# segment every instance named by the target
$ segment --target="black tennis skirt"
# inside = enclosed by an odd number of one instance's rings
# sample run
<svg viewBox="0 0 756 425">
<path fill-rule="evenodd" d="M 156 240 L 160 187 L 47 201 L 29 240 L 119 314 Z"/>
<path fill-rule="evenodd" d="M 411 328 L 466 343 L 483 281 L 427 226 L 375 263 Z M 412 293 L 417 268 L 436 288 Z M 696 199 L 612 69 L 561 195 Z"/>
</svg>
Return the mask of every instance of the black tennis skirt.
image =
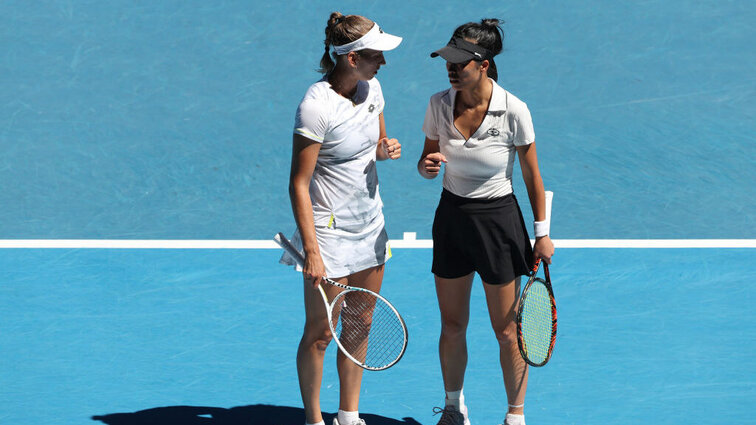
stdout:
<svg viewBox="0 0 756 425">
<path fill-rule="evenodd" d="M 435 214 L 432 233 L 433 239 L 433 255 L 432 272 L 440 278 L 458 278 L 477 271 L 483 281 L 489 284 L 504 284 L 512 281 L 518 276 L 525 275 L 530 272 L 533 262 L 533 252 L 522 214 L 514 194 L 492 199 L 476 199 L 460 197 L 444 189 Z"/>
</svg>

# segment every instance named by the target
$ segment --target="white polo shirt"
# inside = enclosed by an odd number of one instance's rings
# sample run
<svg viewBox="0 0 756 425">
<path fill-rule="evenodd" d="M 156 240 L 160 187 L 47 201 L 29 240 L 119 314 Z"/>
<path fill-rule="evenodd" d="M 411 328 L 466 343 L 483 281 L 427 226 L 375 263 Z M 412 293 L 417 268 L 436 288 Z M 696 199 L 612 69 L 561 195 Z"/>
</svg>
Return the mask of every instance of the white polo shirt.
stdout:
<svg viewBox="0 0 756 425">
<path fill-rule="evenodd" d="M 457 91 L 451 88 L 435 94 L 431 97 L 422 130 L 429 139 L 439 141 L 440 152 L 447 158 L 443 180 L 443 187 L 456 195 L 469 198 L 482 198 L 487 199 L 501 197 L 513 192 L 511 178 L 516 154 L 515 147 L 530 144 L 536 140 L 531 116 L 526 104 L 491 80 L 493 84 L 493 90 L 488 110 L 482 123 L 472 136 L 466 141 L 454 124 L 454 101 Z"/>
<path fill-rule="evenodd" d="M 376 169 L 376 150 L 380 132 L 379 115 L 385 106 L 380 84 L 376 78 L 366 81 L 359 81 L 357 91 L 352 101 L 335 92 L 325 78 L 309 87 L 297 110 L 294 133 L 322 144 L 309 188 L 316 227 L 334 224 L 341 227 L 368 223 L 380 213 L 383 205 L 378 190 L 378 181 Z"/>
</svg>

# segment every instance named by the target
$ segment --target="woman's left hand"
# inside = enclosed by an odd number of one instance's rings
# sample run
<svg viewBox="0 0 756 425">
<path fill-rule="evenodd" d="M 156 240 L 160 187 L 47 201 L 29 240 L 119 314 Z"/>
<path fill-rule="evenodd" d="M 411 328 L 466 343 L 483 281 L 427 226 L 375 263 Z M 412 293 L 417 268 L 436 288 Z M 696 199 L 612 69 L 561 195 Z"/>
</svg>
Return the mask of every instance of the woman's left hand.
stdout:
<svg viewBox="0 0 756 425">
<path fill-rule="evenodd" d="M 379 140 L 381 144 L 385 155 L 385 159 L 395 160 L 401 158 L 401 145 L 397 139 L 385 137 Z"/>
<path fill-rule="evenodd" d="M 533 250 L 535 259 L 541 259 L 548 264 L 551 264 L 551 258 L 554 253 L 554 246 L 549 236 L 543 236 L 536 239 Z"/>
</svg>

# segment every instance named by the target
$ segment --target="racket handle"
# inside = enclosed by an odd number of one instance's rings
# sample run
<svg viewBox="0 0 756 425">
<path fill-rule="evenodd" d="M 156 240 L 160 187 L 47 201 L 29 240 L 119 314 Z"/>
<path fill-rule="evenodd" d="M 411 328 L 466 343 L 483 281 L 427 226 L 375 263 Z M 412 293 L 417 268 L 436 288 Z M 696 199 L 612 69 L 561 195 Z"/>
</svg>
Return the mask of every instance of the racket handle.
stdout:
<svg viewBox="0 0 756 425">
<path fill-rule="evenodd" d="M 304 263 L 305 259 L 303 254 L 280 232 L 273 238 L 275 242 L 289 254 L 299 267 L 304 268 Z M 332 285 L 347 289 L 352 289 L 348 286 L 346 286 L 326 277 L 322 277 L 324 281 Z M 327 306 L 328 304 L 327 295 L 320 284 L 318 286 Z"/>
<path fill-rule="evenodd" d="M 280 232 L 274 237 L 274 241 L 289 254 L 300 267 L 304 267 L 304 257 L 300 251 Z"/>
<path fill-rule="evenodd" d="M 531 275 L 533 276 L 537 274 L 539 270 L 542 263 L 541 258 L 537 258 L 531 270 Z M 545 265 L 546 263 L 544 262 L 543 264 Z"/>
</svg>

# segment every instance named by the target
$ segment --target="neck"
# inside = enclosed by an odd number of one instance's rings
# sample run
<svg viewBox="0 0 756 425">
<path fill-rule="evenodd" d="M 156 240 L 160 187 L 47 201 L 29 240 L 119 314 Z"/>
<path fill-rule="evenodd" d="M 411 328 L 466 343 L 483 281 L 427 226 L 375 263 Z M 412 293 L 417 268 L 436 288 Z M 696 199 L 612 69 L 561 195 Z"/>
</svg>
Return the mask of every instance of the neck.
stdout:
<svg viewBox="0 0 756 425">
<path fill-rule="evenodd" d="M 480 82 L 471 88 L 458 91 L 457 96 L 459 105 L 466 108 L 473 108 L 485 104 L 487 105 L 491 97 L 493 86 L 492 82 L 485 76 Z"/>
<path fill-rule="evenodd" d="M 346 70 L 341 67 L 336 66 L 327 77 L 328 82 L 331 84 L 332 89 L 342 96 L 348 99 L 352 99 L 355 94 L 359 80 L 350 70 Z"/>
</svg>

